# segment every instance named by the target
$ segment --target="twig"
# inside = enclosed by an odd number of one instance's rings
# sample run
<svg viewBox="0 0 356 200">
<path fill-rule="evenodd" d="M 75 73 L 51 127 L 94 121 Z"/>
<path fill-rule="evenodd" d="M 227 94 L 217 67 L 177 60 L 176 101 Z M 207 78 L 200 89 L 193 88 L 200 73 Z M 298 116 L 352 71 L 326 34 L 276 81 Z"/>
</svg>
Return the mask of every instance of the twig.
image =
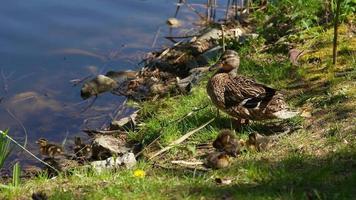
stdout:
<svg viewBox="0 0 356 200">
<path fill-rule="evenodd" d="M 24 143 L 25 144 L 23 145 L 25 149 L 27 145 L 27 141 L 28 137 L 27 131 L 22 122 L 8 109 L 6 109 L 7 113 L 21 126 L 23 130 L 25 135 L 25 139 Z"/>
<path fill-rule="evenodd" d="M 196 161 L 194 162 L 190 161 L 178 160 L 174 160 L 170 162 L 173 164 L 177 164 L 188 165 L 202 165 L 205 163 L 201 161 Z"/>
<path fill-rule="evenodd" d="M 174 18 L 176 18 L 177 17 L 179 10 L 182 4 L 182 1 L 184 0 L 179 0 L 179 2 L 177 4 L 176 13 L 175 11 Z"/>
<path fill-rule="evenodd" d="M 165 49 L 157 58 L 158 59 L 164 58 L 162 57 L 169 53 L 170 50 L 174 47 L 175 47 L 182 43 L 184 41 L 180 41 L 176 43 L 175 43 L 172 48 L 169 48 Z"/>
<path fill-rule="evenodd" d="M 157 41 L 157 39 L 160 33 L 161 27 L 158 27 L 158 28 L 154 37 L 154 39 L 152 43 L 151 48 L 154 48 Z"/>
<path fill-rule="evenodd" d="M 198 108 L 193 109 L 192 111 L 186 114 L 182 117 L 178 119 L 174 120 L 168 123 L 178 123 L 180 122 L 187 117 L 192 115 L 195 112 L 197 112 L 201 110 L 206 108 L 209 105 L 205 105 L 205 106 Z M 148 148 L 153 144 L 159 140 L 163 134 L 161 134 L 162 129 L 164 128 L 162 127 L 161 127 L 158 132 L 160 133 L 160 135 L 156 138 L 144 148 L 139 152 L 136 155 L 137 158 L 140 155 Z"/>
<path fill-rule="evenodd" d="M 190 116 L 194 113 L 204 109 L 208 106 L 208 104 L 202 107 L 193 109 L 193 110 L 186 114 L 182 117 L 178 119 L 172 121 L 169 123 L 178 123 L 185 119 L 185 118 Z"/>
<path fill-rule="evenodd" d="M 67 131 L 66 129 L 66 135 L 63 141 L 62 140 L 62 145 L 61 145 L 63 148 L 66 143 L 69 133 L 68 129 Z"/>
<path fill-rule="evenodd" d="M 228 18 L 228 14 L 230 6 L 230 0 L 228 0 L 227 3 L 226 11 L 225 16 L 225 20 L 226 22 Z"/>
<path fill-rule="evenodd" d="M 183 53 L 179 56 L 179 57 L 174 60 L 174 63 L 177 63 L 182 57 L 186 55 L 186 52 L 185 52 Z"/>
<path fill-rule="evenodd" d="M 172 148 L 176 145 L 181 143 L 195 133 L 202 129 L 216 119 L 214 118 L 213 118 L 208 121 L 208 122 L 193 130 L 187 133 L 178 139 L 174 141 L 166 147 L 157 152 L 152 156 L 148 159 L 151 160 L 155 157 L 167 151 Z"/>
<path fill-rule="evenodd" d="M 186 2 L 186 0 L 183 0 L 183 2 L 187 7 L 188 8 L 198 15 L 201 19 L 205 19 L 205 16 L 204 16 L 196 10 L 196 9 Z"/>
<path fill-rule="evenodd" d="M 83 83 L 85 81 L 91 77 L 93 76 L 91 75 L 89 75 L 85 77 L 80 79 L 74 79 L 69 81 L 73 84 L 73 87 L 78 85 L 79 84 Z"/>
<path fill-rule="evenodd" d="M 172 43 L 176 43 L 178 42 L 171 37 L 166 37 L 164 38 L 172 42 Z M 171 29 L 171 28 L 170 27 L 170 29 Z"/>
<path fill-rule="evenodd" d="M 96 95 L 92 101 L 93 102 L 89 102 L 91 103 L 80 112 L 83 113 L 89 109 L 95 102 L 97 100 L 98 96 Z"/>
<path fill-rule="evenodd" d="M 7 134 L 0 130 L 0 132 L 2 135 L 6 137 L 14 143 L 25 151 L 30 155 L 40 162 L 57 172 L 59 174 L 60 172 L 55 168 L 42 160 L 36 156 L 20 144 L 15 140 L 12 138 Z"/>
<path fill-rule="evenodd" d="M 82 131 L 89 134 L 109 134 L 120 133 L 124 133 L 123 131 L 119 130 L 97 130 L 83 129 Z"/>
<path fill-rule="evenodd" d="M 165 36 L 166 39 L 184 39 L 188 38 L 197 37 L 201 35 L 187 35 L 185 36 Z"/>
<path fill-rule="evenodd" d="M 222 38 L 222 44 L 223 52 L 225 52 L 225 47 L 226 49 L 225 45 L 226 47 L 225 43 L 225 39 L 224 26 L 225 25 L 221 24 Z"/>
<path fill-rule="evenodd" d="M 198 168 L 195 166 L 188 166 L 190 165 L 184 167 L 187 169 L 193 170 L 195 171 L 199 171 L 206 172 L 210 171 L 209 169 L 205 168 Z M 158 164 L 154 164 L 155 167 L 159 167 L 163 169 L 170 170 L 182 170 L 182 168 L 170 167 L 165 166 Z"/>
</svg>

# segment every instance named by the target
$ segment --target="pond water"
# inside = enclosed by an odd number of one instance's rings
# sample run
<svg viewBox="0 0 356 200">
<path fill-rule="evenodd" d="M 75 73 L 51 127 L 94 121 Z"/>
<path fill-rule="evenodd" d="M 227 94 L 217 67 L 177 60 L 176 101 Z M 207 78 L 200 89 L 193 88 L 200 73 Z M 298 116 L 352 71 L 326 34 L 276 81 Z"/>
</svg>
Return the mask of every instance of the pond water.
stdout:
<svg viewBox="0 0 356 200">
<path fill-rule="evenodd" d="M 75 86 L 69 81 L 112 70 L 118 70 L 137 69 L 139 62 L 147 52 L 152 50 L 153 41 L 160 26 L 160 33 L 154 49 L 173 44 L 164 38 L 169 31 L 165 21 L 175 14 L 177 1 L 171 0 L 66 0 L 59 1 L 37 0 L 3 0 L 0 10 L 0 130 L 10 128 L 10 135 L 20 142 L 24 142 L 26 132 L 28 136 L 28 148 L 38 156 L 38 149 L 35 141 L 41 136 L 59 144 L 67 137 L 67 145 L 71 144 L 74 136 L 87 137 L 81 130 L 86 127 L 98 128 L 109 122 L 114 113 L 125 98 L 108 94 L 100 96 L 92 107 L 85 112 L 81 111 L 89 104 L 80 98 L 80 86 Z M 191 28 L 198 18 L 197 14 L 182 6 L 177 17 L 185 22 L 182 29 L 174 30 L 174 35 L 182 34 Z M 11 157 L 6 164 L 9 165 L 18 160 L 28 163 L 32 162 L 29 156 L 15 148 Z M 196 9 L 204 14 L 204 0 L 189 1 Z M 122 115 L 130 111 L 122 111 Z"/>
</svg>

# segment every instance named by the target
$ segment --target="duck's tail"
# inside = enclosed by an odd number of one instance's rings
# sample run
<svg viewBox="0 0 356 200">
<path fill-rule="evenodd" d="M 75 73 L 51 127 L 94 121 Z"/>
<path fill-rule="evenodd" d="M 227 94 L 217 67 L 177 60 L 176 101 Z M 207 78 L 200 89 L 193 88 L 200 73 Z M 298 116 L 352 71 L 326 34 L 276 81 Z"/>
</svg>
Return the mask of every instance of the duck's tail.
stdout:
<svg viewBox="0 0 356 200">
<path fill-rule="evenodd" d="M 296 116 L 300 113 L 297 111 L 281 110 L 282 111 L 275 112 L 272 114 L 276 117 L 282 119 L 288 119 Z"/>
</svg>

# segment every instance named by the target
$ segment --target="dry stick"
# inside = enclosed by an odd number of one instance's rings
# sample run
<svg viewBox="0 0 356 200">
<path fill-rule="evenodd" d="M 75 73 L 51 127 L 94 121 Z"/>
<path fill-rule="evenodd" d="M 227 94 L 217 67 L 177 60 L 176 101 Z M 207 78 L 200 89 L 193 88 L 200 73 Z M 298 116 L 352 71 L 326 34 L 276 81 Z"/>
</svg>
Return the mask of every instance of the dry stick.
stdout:
<svg viewBox="0 0 356 200">
<path fill-rule="evenodd" d="M 221 24 L 222 38 L 222 44 L 223 52 L 225 52 L 225 37 L 224 30 L 224 26 L 225 25 Z"/>
<path fill-rule="evenodd" d="M 183 1 L 184 0 L 179 0 L 178 4 L 177 5 L 176 11 L 174 15 L 174 18 L 178 17 L 177 16 Z"/>
<path fill-rule="evenodd" d="M 188 35 L 186 36 L 165 36 L 166 39 L 184 39 L 188 38 L 197 37 L 201 35 Z"/>
<path fill-rule="evenodd" d="M 215 0 L 213 0 L 213 23 L 214 21 L 215 23 L 216 15 L 217 1 Z"/>
<path fill-rule="evenodd" d="M 175 47 L 182 43 L 184 41 L 180 41 L 176 43 L 175 43 L 172 48 L 167 48 L 167 49 L 162 52 L 157 58 L 158 59 L 164 58 L 162 57 L 164 56 L 168 53 L 169 53 L 170 50 L 174 47 Z"/>
<path fill-rule="evenodd" d="M 186 114 L 182 117 L 178 119 L 174 120 L 168 123 L 178 123 L 185 119 L 186 117 L 190 116 L 195 112 L 197 112 L 201 110 L 206 108 L 209 105 L 207 105 L 203 106 L 204 107 L 194 109 L 190 112 Z M 141 154 L 149 147 L 160 139 L 163 134 L 161 134 L 161 132 L 163 128 L 162 126 L 159 130 L 160 135 L 156 138 L 144 148 L 139 152 L 136 154 L 136 158 L 137 157 Z"/>
<path fill-rule="evenodd" d="M 87 129 L 83 129 L 82 131 L 89 134 L 104 134 L 102 135 L 109 134 L 120 133 L 124 133 L 124 131 L 118 130 L 95 130 Z"/>
<path fill-rule="evenodd" d="M 201 161 L 196 161 L 194 162 L 190 161 L 178 160 L 174 160 L 170 162 L 173 164 L 177 164 L 190 165 L 202 165 L 205 163 Z"/>
<path fill-rule="evenodd" d="M 333 48 L 333 64 L 335 67 L 337 60 L 337 43 L 338 29 L 338 25 L 340 10 L 340 6 L 341 0 L 337 0 L 336 11 L 334 21 L 334 31 Z"/>
<path fill-rule="evenodd" d="M 158 37 L 160 33 L 161 27 L 159 26 L 154 37 L 153 44 L 152 42 L 151 48 L 154 48 L 156 44 Z"/>
<path fill-rule="evenodd" d="M 47 166 L 55 171 L 59 174 L 60 172 L 52 166 L 42 160 L 36 156 L 20 144 L 8 135 L 4 133 L 4 132 L 0 130 L 0 133 L 4 136 L 6 137 L 14 143 L 25 151 L 37 160 Z"/>
<path fill-rule="evenodd" d="M 3 71 L 3 69 L 1 69 L 1 74 L 3 81 L 3 88 L 5 93 L 9 92 L 8 91 L 8 87 L 7 78 L 5 75 Z"/>
<path fill-rule="evenodd" d="M 206 18 L 193 7 L 189 4 L 185 1 L 187 0 L 183 0 L 184 3 L 187 7 L 188 8 L 198 15 L 201 19 L 205 19 Z"/>
<path fill-rule="evenodd" d="M 216 119 L 214 118 L 208 121 L 208 122 L 193 130 L 187 133 L 178 139 L 174 141 L 166 147 L 157 152 L 152 156 L 148 159 L 151 160 L 155 157 L 167 151 L 172 148 L 176 145 L 181 143 L 195 133 L 202 129 Z"/>
<path fill-rule="evenodd" d="M 230 6 L 230 0 L 228 0 L 227 3 L 226 11 L 225 16 L 225 20 L 226 22 L 228 18 L 228 14 Z"/>
<path fill-rule="evenodd" d="M 23 130 L 25 135 L 25 139 L 23 147 L 24 146 L 26 149 L 27 143 L 28 136 L 27 131 L 22 122 L 8 109 L 6 109 L 7 113 L 21 126 Z"/>
<path fill-rule="evenodd" d="M 92 77 L 92 75 L 89 75 L 83 78 L 70 80 L 71 81 L 69 82 L 73 84 L 73 87 L 78 85 L 82 83 L 88 79 Z"/>
<path fill-rule="evenodd" d="M 98 96 L 97 94 L 87 107 L 86 107 L 80 112 L 82 113 L 86 112 L 91 106 L 92 108 L 93 103 L 94 104 L 98 97 Z"/>
<path fill-rule="evenodd" d="M 207 0 L 206 7 L 206 19 L 208 24 L 210 21 L 210 12 L 211 6 L 210 8 L 211 2 L 211 0 Z"/>
</svg>

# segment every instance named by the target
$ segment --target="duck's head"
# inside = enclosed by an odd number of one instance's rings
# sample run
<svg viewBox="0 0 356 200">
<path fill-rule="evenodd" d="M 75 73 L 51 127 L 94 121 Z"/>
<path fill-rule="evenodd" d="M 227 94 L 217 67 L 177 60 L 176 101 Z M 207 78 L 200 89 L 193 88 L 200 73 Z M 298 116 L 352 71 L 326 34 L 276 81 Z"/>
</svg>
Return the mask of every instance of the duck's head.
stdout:
<svg viewBox="0 0 356 200">
<path fill-rule="evenodd" d="M 46 139 L 42 138 L 41 138 L 35 142 L 41 146 L 45 146 L 49 143 L 48 142 Z"/>
<path fill-rule="evenodd" d="M 237 52 L 232 50 L 226 50 L 218 62 L 214 65 L 209 68 L 210 71 L 214 71 L 214 70 L 218 69 L 219 72 L 223 72 L 228 73 L 233 70 L 238 68 L 240 64 L 240 60 L 239 56 Z"/>
</svg>

